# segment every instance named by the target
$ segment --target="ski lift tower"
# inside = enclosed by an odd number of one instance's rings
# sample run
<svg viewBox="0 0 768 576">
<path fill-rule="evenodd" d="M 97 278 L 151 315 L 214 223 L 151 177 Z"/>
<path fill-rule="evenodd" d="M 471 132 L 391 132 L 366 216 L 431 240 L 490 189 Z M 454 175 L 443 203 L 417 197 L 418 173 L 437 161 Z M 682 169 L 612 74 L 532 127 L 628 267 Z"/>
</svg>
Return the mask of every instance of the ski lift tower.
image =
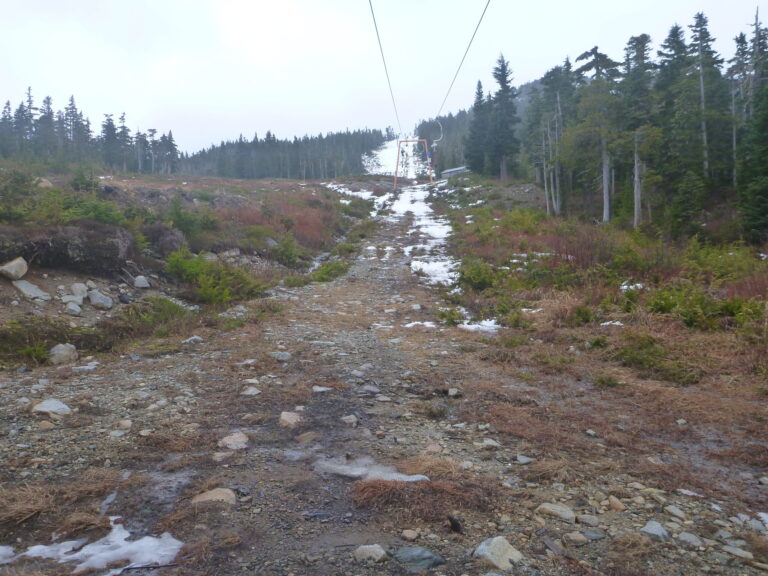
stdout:
<svg viewBox="0 0 768 576">
<path fill-rule="evenodd" d="M 426 155 L 429 161 L 429 174 L 430 184 L 433 184 L 433 174 L 432 157 L 429 152 L 428 144 L 426 139 L 406 139 L 402 140 L 398 140 L 397 160 L 394 178 L 393 191 L 397 191 L 397 184 L 402 151 L 401 144 L 416 144 L 418 151 L 419 144 L 423 145 L 425 155 Z"/>
</svg>

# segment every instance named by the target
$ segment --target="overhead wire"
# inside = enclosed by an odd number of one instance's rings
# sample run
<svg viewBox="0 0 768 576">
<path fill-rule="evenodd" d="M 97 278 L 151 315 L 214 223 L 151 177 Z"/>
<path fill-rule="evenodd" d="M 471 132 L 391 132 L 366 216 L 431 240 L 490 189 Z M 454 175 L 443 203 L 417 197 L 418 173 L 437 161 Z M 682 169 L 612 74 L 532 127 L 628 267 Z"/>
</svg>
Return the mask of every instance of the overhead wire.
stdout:
<svg viewBox="0 0 768 576">
<path fill-rule="evenodd" d="M 490 3 L 490 0 L 487 0 L 487 2 L 474 31 L 458 67 L 444 99 L 436 116 L 439 117 L 444 107 L 460 71 L 480 26 Z"/>
<path fill-rule="evenodd" d="M 372 0 L 369 0 L 369 4 L 373 20 L 378 42 L 383 63 L 388 84 L 392 102 L 399 129 L 399 133 L 402 134 L 402 128 L 391 82 L 381 40 L 373 7 Z"/>
</svg>

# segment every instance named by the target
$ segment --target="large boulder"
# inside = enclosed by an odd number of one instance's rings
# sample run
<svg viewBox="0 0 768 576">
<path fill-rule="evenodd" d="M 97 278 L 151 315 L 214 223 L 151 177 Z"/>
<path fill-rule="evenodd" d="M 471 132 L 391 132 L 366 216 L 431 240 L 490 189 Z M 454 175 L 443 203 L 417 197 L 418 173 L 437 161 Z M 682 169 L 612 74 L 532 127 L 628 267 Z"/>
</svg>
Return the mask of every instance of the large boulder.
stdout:
<svg viewBox="0 0 768 576">
<path fill-rule="evenodd" d="M 1 275 L 11 280 L 20 280 L 28 272 L 28 266 L 26 260 L 22 257 L 18 257 L 0 266 L 0 275 Z"/>
<path fill-rule="evenodd" d="M 124 228 L 99 222 L 83 220 L 66 226 L 49 227 L 33 226 L 0 226 L 0 261 L 8 260 L 20 256 L 41 267 L 56 268 L 66 268 L 83 272 L 111 275 L 117 275 L 125 266 L 125 261 L 134 257 L 134 236 Z"/>
<path fill-rule="evenodd" d="M 170 254 L 180 249 L 186 245 L 184 236 L 181 231 L 171 228 L 163 224 L 151 224 L 142 228 L 142 233 L 150 244 L 153 252 L 162 257 L 166 257 Z"/>
</svg>

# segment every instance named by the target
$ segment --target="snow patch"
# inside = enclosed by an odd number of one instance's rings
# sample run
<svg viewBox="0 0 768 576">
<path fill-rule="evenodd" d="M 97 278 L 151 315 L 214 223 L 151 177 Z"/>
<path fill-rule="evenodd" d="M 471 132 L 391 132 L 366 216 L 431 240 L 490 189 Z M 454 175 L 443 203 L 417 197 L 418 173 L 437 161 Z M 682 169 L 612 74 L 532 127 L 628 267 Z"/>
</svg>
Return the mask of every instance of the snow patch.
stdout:
<svg viewBox="0 0 768 576">
<path fill-rule="evenodd" d="M 64 542 L 48 545 L 36 545 L 29 548 L 26 552 L 14 557 L 12 548 L 0 545 L 0 564 L 6 564 L 23 556 L 27 557 L 52 559 L 62 563 L 78 562 L 73 573 L 77 574 L 91 569 L 102 569 L 111 564 L 122 562 L 129 562 L 126 566 L 108 571 L 107 576 L 115 576 L 121 574 L 124 569 L 144 566 L 148 567 L 169 564 L 176 556 L 184 544 L 166 532 L 159 537 L 146 536 L 134 541 L 129 541 L 130 532 L 121 525 L 114 522 L 119 517 L 110 517 L 112 529 L 104 538 L 84 546 L 85 539 Z"/>
<path fill-rule="evenodd" d="M 429 481 L 429 477 L 422 475 L 409 475 L 397 472 L 394 467 L 377 464 L 371 457 L 362 457 L 352 460 L 348 460 L 344 458 L 335 458 L 331 459 L 325 458 L 318 460 L 315 464 L 315 470 L 354 479 L 369 480 L 380 480 L 410 482 L 423 481 Z"/>
<path fill-rule="evenodd" d="M 497 332 L 500 326 L 494 319 L 489 319 L 476 323 L 466 322 L 458 325 L 459 328 L 470 331 L 485 332 L 489 332 L 493 333 Z"/>
<path fill-rule="evenodd" d="M 406 328 L 412 328 L 418 326 L 423 326 L 429 328 L 436 328 L 436 324 L 434 322 L 428 321 L 423 322 L 419 321 L 415 321 L 404 325 L 403 327 Z"/>
<path fill-rule="evenodd" d="M 600 324 L 600 326 L 618 326 L 620 327 L 625 325 L 622 322 L 618 321 L 608 321 Z"/>
</svg>

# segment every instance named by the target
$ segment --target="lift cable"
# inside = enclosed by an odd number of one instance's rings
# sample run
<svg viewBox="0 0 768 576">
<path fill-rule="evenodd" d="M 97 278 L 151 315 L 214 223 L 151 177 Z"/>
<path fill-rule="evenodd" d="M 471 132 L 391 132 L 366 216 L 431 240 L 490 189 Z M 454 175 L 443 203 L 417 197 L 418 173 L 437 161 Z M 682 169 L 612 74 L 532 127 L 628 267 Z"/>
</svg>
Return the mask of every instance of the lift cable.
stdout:
<svg viewBox="0 0 768 576">
<path fill-rule="evenodd" d="M 392 102 L 399 129 L 399 133 L 402 134 L 402 129 L 393 91 L 385 57 L 376 20 L 375 14 L 373 9 L 372 0 L 369 0 L 369 4 L 372 16 L 382 59 L 388 84 Z"/>
<path fill-rule="evenodd" d="M 439 117 L 444 107 L 460 71 L 482 21 L 490 3 L 490 0 L 488 0 L 478 22 L 463 56 L 449 87 L 445 97 L 436 116 Z"/>
</svg>

